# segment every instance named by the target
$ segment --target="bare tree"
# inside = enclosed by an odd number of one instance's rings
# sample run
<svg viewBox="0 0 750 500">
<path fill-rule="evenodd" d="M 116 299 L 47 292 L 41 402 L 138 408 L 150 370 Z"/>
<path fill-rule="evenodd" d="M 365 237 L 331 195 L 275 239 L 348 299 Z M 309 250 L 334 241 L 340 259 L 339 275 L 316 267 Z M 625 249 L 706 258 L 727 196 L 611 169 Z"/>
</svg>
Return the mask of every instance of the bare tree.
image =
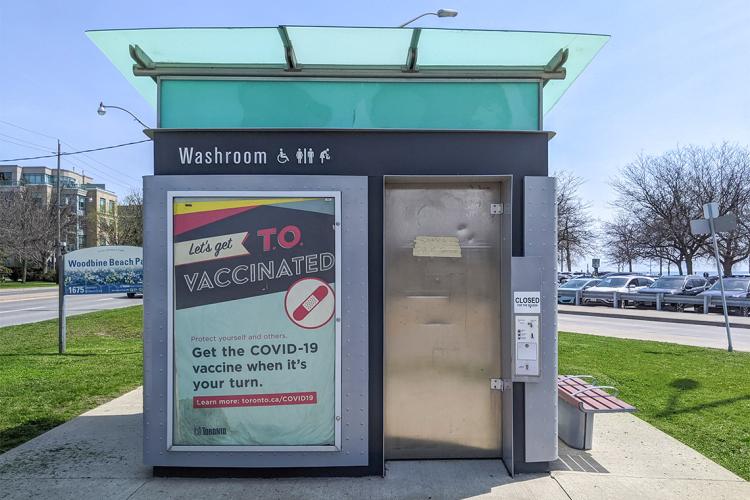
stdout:
<svg viewBox="0 0 750 500">
<path fill-rule="evenodd" d="M 588 212 L 590 205 L 582 201 L 578 191 L 584 180 L 568 172 L 557 172 L 553 174 L 557 179 L 556 201 L 557 205 L 558 247 L 561 272 L 564 264 L 571 272 L 573 258 L 581 256 L 593 248 L 596 235 L 593 227 L 594 221 Z"/>
<path fill-rule="evenodd" d="M 719 146 L 705 147 L 692 146 L 678 148 L 658 156 L 641 155 L 621 171 L 621 177 L 612 184 L 618 195 L 618 206 L 625 207 L 646 237 L 641 250 L 643 257 L 664 259 L 677 265 L 679 273 L 683 273 L 683 263 L 688 274 L 693 274 L 694 259 L 710 254 L 709 240 L 705 235 L 693 236 L 690 231 L 690 220 L 703 217 L 702 206 L 711 201 L 719 202 L 721 213 L 734 212 L 741 220 L 738 230 L 721 236 L 719 244 L 722 263 L 726 274 L 730 274 L 733 265 L 747 259 L 750 254 L 750 181 L 750 153 L 746 148 L 725 143 Z"/>
<path fill-rule="evenodd" d="M 604 229 L 604 235 L 605 251 L 609 261 L 619 265 L 627 265 L 629 273 L 633 271 L 633 263 L 643 256 L 644 242 L 644 235 L 641 229 L 637 223 L 625 213 L 620 213 L 613 222 L 605 224 Z"/>
<path fill-rule="evenodd" d="M 671 243 L 669 232 L 665 230 L 665 226 L 659 221 L 643 221 L 636 217 L 637 224 L 643 234 L 640 251 L 641 257 L 645 259 L 656 260 L 660 261 L 660 275 L 662 271 L 662 263 L 667 262 L 668 269 L 671 269 L 671 264 L 675 264 L 681 276 L 683 272 L 684 254 Z"/>
<path fill-rule="evenodd" d="M 719 146 L 696 151 L 701 157 L 700 170 L 695 177 L 697 195 L 703 203 L 711 201 L 719 203 L 720 214 L 733 213 L 738 217 L 738 229 L 728 233 L 722 233 L 718 239 L 719 254 L 724 275 L 731 275 L 733 266 L 750 257 L 750 153 L 749 149 L 726 143 Z M 703 249 L 706 254 L 711 255 L 710 241 L 707 241 Z"/>
<path fill-rule="evenodd" d="M 640 228 L 652 237 L 651 252 L 676 264 L 682 275 L 682 262 L 685 262 L 687 273 L 692 274 L 694 258 L 702 254 L 706 238 L 702 236 L 693 236 L 690 231 L 690 220 L 700 217 L 700 206 L 695 198 L 692 175 L 695 160 L 691 150 L 679 148 L 659 156 L 640 155 L 636 160 L 622 169 L 620 178 L 612 183 L 614 189 L 619 195 L 618 205 L 628 208 Z"/>
<path fill-rule="evenodd" d="M 141 190 L 134 190 L 124 199 L 124 203 L 118 207 L 117 227 L 118 233 L 118 240 L 120 244 L 138 246 L 142 246 L 143 242 L 143 198 Z"/>
<path fill-rule="evenodd" d="M 30 189 L 18 189 L 5 192 L 0 196 L 0 244 L 2 248 L 2 253 L 16 260 L 22 267 L 22 281 L 25 282 L 29 266 L 45 266 L 47 260 L 52 254 L 57 229 L 56 222 L 56 210 L 54 206 L 35 196 Z M 69 210 L 66 210 L 62 220 L 67 220 Z"/>
<path fill-rule="evenodd" d="M 118 237 L 118 228 L 117 213 L 109 214 L 105 214 L 97 213 L 92 216 L 96 218 L 95 225 L 97 232 L 97 241 L 99 245 L 117 245 L 121 244 Z"/>
</svg>

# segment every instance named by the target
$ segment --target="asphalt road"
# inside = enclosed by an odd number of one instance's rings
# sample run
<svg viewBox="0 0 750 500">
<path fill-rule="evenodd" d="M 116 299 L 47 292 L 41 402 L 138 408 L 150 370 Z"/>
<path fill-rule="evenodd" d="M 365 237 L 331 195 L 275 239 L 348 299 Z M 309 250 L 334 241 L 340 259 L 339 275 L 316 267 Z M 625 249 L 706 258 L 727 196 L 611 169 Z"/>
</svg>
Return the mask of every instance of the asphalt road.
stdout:
<svg viewBox="0 0 750 500">
<path fill-rule="evenodd" d="M 712 326 L 660 321 L 639 320 L 628 318 L 620 318 L 589 316 L 560 313 L 558 317 L 558 329 L 562 331 L 632 339 L 660 341 L 686 345 L 726 349 L 727 345 L 726 329 L 722 326 Z M 732 328 L 732 334 L 733 346 L 736 351 L 750 351 L 750 328 Z"/>
<path fill-rule="evenodd" d="M 56 288 L 34 288 L 30 289 L 18 289 L 0 291 L 0 327 L 12 325 L 28 323 L 57 318 L 58 310 L 58 293 Z M 104 294 L 100 295 L 66 296 L 66 302 L 67 317 L 88 312 L 112 309 L 142 304 L 142 298 L 128 299 L 125 294 Z"/>
<path fill-rule="evenodd" d="M 559 330 L 587 334 L 624 338 L 661 341 L 697 346 L 726 349 L 726 332 L 724 327 L 670 322 L 593 316 L 562 313 L 558 315 Z M 57 318 L 58 296 L 56 288 L 33 288 L 35 289 L 7 290 L 0 291 L 0 327 L 34 322 Z M 105 294 L 101 295 L 71 296 L 66 297 L 68 316 L 95 311 L 112 309 L 142 304 L 142 298 L 128 299 L 125 294 Z M 735 350 L 750 352 L 750 328 L 735 328 L 731 330 Z"/>
</svg>

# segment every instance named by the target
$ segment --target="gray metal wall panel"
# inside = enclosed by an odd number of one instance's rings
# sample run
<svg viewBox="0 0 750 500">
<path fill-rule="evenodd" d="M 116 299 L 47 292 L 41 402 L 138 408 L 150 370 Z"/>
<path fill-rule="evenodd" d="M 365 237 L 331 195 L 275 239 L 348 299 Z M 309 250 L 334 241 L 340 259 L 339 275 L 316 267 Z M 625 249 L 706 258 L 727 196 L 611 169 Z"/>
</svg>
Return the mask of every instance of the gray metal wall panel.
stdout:
<svg viewBox="0 0 750 500">
<path fill-rule="evenodd" d="M 368 243 L 367 178 L 347 176 L 207 175 L 203 176 L 148 176 L 144 180 L 144 464 L 153 466 L 236 467 L 309 467 L 368 466 Z M 270 191 L 309 190 L 341 191 L 342 215 L 342 286 L 347 292 L 342 297 L 342 347 L 341 358 L 342 388 L 342 450 L 337 452 L 208 452 L 168 451 L 166 443 L 167 423 L 167 402 L 171 396 L 167 391 L 167 318 L 167 236 L 166 231 L 167 191 L 198 191 L 266 190 Z"/>
<path fill-rule="evenodd" d="M 166 290 L 167 286 L 166 219 L 166 195 L 161 195 L 153 177 L 144 177 L 144 297 L 148 297 L 144 302 L 144 375 L 143 414 L 144 432 L 143 437 L 144 461 L 146 465 L 159 464 L 166 446 L 167 396 L 167 322 L 167 309 Z"/>
<path fill-rule="evenodd" d="M 514 474 L 517 468 L 523 470 L 519 464 L 526 463 L 526 435 L 524 428 L 527 416 L 522 407 L 522 402 L 527 387 L 535 383 L 539 377 L 521 376 L 515 374 L 516 357 L 515 320 L 516 315 L 514 309 L 513 302 L 514 298 L 512 293 L 509 301 L 511 314 L 508 314 L 509 325 L 507 330 L 510 334 L 505 336 L 508 347 L 504 361 L 508 357 L 509 377 L 512 381 L 510 390 L 504 391 L 503 410 L 512 409 L 509 421 L 505 422 L 506 414 L 503 414 L 503 427 L 512 437 L 512 449 L 503 451 L 507 467 L 510 463 L 509 471 Z M 526 292 L 539 290 L 541 281 L 539 257 L 512 257 L 511 264 L 511 292 Z M 512 461 L 506 459 L 506 454 L 510 454 Z M 530 383 L 523 383 L 527 381 L 533 381 Z M 513 428 L 508 428 L 509 424 Z"/>
<path fill-rule="evenodd" d="M 557 424 L 557 393 L 556 380 L 558 368 L 557 357 L 557 290 L 556 267 L 557 231 L 557 216 L 555 191 L 556 179 L 549 177 L 524 177 L 524 255 L 528 257 L 534 256 L 539 258 L 541 281 L 540 367 L 541 375 L 536 382 L 525 384 L 525 416 L 526 462 L 540 462 L 556 460 L 558 455 Z"/>
</svg>

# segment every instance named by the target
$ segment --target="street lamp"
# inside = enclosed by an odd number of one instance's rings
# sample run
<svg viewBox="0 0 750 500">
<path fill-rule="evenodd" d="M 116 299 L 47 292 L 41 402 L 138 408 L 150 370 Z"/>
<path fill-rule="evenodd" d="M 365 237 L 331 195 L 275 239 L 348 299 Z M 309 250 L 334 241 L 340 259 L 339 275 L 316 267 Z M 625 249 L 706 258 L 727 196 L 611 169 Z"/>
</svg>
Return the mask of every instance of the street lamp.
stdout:
<svg viewBox="0 0 750 500">
<path fill-rule="evenodd" d="M 106 110 L 110 108 L 117 109 L 125 112 L 130 115 L 133 119 L 143 126 L 144 128 L 149 129 L 151 128 L 143 122 L 135 115 L 127 109 L 118 106 L 110 105 L 104 105 L 103 102 L 100 102 L 97 112 L 100 116 L 104 116 L 106 114 Z"/>
<path fill-rule="evenodd" d="M 458 15 L 458 11 L 453 9 L 440 9 L 436 12 L 427 12 L 415 17 L 412 19 L 400 25 L 399 27 L 403 28 L 422 17 L 430 15 L 434 15 L 441 18 L 444 17 L 455 17 Z"/>
</svg>

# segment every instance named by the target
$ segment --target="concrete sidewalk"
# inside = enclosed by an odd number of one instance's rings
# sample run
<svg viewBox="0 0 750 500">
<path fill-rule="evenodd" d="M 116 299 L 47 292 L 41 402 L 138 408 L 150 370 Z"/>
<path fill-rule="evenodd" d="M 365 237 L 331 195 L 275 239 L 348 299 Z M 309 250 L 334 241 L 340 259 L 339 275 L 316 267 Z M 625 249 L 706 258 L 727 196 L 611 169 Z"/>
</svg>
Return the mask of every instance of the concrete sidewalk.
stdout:
<svg viewBox="0 0 750 500">
<path fill-rule="evenodd" d="M 384 498 L 434 499 L 491 498 L 567 500 L 588 499 L 739 499 L 750 498 L 750 484 L 686 446 L 631 415 L 600 415 L 596 417 L 594 448 L 590 453 L 570 449 L 561 444 L 560 458 L 551 474 L 525 474 L 510 478 L 499 460 L 403 461 L 388 462 L 386 478 L 211 479 L 153 478 L 150 469 L 141 465 L 141 389 L 137 389 L 54 429 L 0 456 L 0 498 L 108 499 L 197 498 L 277 498 L 281 499 Z"/>
</svg>

